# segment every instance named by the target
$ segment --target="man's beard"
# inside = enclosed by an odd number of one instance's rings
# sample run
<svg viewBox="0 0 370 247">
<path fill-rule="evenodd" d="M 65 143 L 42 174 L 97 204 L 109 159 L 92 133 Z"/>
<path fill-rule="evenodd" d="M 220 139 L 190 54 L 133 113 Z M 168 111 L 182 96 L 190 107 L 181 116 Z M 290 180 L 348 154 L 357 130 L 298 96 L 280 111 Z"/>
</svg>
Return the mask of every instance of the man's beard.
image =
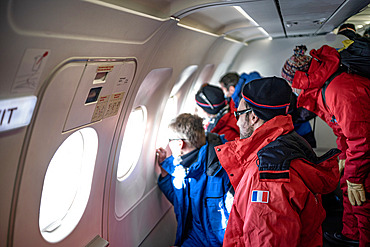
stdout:
<svg viewBox="0 0 370 247">
<path fill-rule="evenodd" d="M 247 129 L 243 130 L 245 131 L 240 131 L 240 139 L 244 139 L 249 137 L 253 134 L 254 130 L 253 130 L 252 126 L 248 126 Z"/>
<path fill-rule="evenodd" d="M 247 127 L 244 129 L 240 128 L 240 139 L 244 139 L 250 137 L 253 133 L 254 132 L 253 128 L 250 124 L 249 122 L 249 118 L 247 117 L 246 116 L 246 121 L 243 125 Z"/>
</svg>

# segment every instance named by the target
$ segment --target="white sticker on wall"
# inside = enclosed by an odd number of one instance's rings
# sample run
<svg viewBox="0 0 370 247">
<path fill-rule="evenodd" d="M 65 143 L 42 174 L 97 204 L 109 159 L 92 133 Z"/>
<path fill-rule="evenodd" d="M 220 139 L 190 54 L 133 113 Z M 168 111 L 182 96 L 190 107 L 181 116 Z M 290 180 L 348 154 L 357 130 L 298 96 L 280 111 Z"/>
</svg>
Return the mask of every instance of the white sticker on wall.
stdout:
<svg viewBox="0 0 370 247">
<path fill-rule="evenodd" d="M 92 122 L 94 122 L 102 120 L 106 111 L 110 96 L 111 95 L 106 95 L 108 96 L 101 96 L 98 101 L 95 108 L 91 121 Z"/>
<path fill-rule="evenodd" d="M 1 132 L 21 127 L 26 126 L 30 123 L 33 113 L 37 100 L 37 96 L 27 96 L 25 97 L 21 97 L 17 98 L 7 99 L 0 100 L 0 132 Z"/>
<path fill-rule="evenodd" d="M 105 118 L 113 116 L 117 114 L 121 104 L 123 97 L 125 93 L 126 92 L 120 92 L 118 93 L 112 94 L 109 100 L 108 106 L 106 111 L 104 117 Z"/>
<path fill-rule="evenodd" d="M 50 55 L 50 50 L 44 49 L 27 49 L 23 57 L 18 69 L 15 80 L 12 87 L 12 93 L 34 93 L 38 85 L 40 77 L 45 66 L 47 60 Z"/>
</svg>

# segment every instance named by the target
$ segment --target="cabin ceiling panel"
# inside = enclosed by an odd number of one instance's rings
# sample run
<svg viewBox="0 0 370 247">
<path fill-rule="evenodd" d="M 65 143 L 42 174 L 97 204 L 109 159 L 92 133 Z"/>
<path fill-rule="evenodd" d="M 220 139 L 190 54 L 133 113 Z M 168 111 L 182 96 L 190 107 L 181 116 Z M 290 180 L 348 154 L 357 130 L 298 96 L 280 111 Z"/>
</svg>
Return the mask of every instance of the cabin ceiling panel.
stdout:
<svg viewBox="0 0 370 247">
<path fill-rule="evenodd" d="M 92 2 L 102 2 L 109 3 L 140 14 L 147 15 L 164 20 L 171 18 L 175 19 L 181 24 L 187 26 L 191 29 L 208 32 L 214 35 L 223 36 L 242 42 L 247 42 L 259 39 L 268 38 L 281 38 L 293 36 L 311 36 L 323 34 L 330 32 L 343 23 L 347 17 L 355 14 L 370 3 L 370 0 L 256 0 L 142 0 L 84 0 Z M 368 20 L 366 14 L 358 22 L 363 24 Z M 252 27 L 261 27 L 257 29 Z"/>
<path fill-rule="evenodd" d="M 325 21 L 329 19 L 331 15 L 333 15 L 337 8 L 342 4 L 343 0 L 318 0 L 306 1 L 284 0 L 280 0 L 280 5 L 283 18 L 284 24 L 286 28 L 287 35 L 303 35 L 312 34 L 316 32 L 321 26 Z"/>
<path fill-rule="evenodd" d="M 346 20 L 345 22 L 354 24 L 356 27 L 357 32 L 362 33 L 369 27 L 370 27 L 370 4 L 366 7 L 361 9 L 361 10 L 358 14 L 354 15 Z M 350 13 L 348 13 L 347 16 L 350 16 L 354 13 L 352 12 Z M 358 8 L 362 6 L 360 5 L 355 7 Z M 370 2 L 370 0 L 367 1 Z"/>
<path fill-rule="evenodd" d="M 257 1 L 247 2 L 239 5 L 260 27 L 261 27 L 272 37 L 280 37 L 284 32 L 280 19 L 278 11 L 274 2 L 274 0 L 261 0 Z M 266 36 L 263 37 L 266 38 Z"/>
</svg>

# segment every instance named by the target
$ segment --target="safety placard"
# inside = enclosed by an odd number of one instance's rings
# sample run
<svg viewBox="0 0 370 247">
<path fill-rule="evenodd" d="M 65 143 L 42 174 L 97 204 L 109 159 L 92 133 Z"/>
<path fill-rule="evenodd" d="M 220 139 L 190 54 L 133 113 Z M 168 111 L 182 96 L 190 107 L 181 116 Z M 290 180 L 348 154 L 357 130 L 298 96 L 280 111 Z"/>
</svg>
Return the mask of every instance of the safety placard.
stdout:
<svg viewBox="0 0 370 247">
<path fill-rule="evenodd" d="M 120 108 L 123 97 L 125 94 L 125 92 L 119 92 L 121 93 L 116 93 L 112 94 L 109 100 L 108 107 L 106 112 L 104 116 L 104 118 L 110 117 L 116 115 L 118 112 L 119 108 Z"/>
<path fill-rule="evenodd" d="M 105 65 L 103 66 L 99 66 L 97 69 L 97 73 L 105 72 L 109 72 L 113 70 L 114 66 L 115 65 Z"/>
<path fill-rule="evenodd" d="M 91 122 L 95 122 L 103 119 L 109 101 L 110 95 L 106 95 L 108 96 L 101 96 L 98 100 L 92 117 Z"/>
<path fill-rule="evenodd" d="M 110 117 L 115 115 L 117 114 L 121 104 L 123 97 L 125 93 L 126 92 L 120 92 L 118 93 L 112 94 L 109 101 L 106 113 L 105 112 L 104 118 Z"/>
<path fill-rule="evenodd" d="M 27 49 L 23 57 L 18 69 L 15 80 L 12 86 L 12 93 L 28 93 L 33 94 L 37 88 L 39 83 L 40 77 L 45 66 L 47 60 L 50 55 L 50 50 L 46 49 Z"/>
</svg>

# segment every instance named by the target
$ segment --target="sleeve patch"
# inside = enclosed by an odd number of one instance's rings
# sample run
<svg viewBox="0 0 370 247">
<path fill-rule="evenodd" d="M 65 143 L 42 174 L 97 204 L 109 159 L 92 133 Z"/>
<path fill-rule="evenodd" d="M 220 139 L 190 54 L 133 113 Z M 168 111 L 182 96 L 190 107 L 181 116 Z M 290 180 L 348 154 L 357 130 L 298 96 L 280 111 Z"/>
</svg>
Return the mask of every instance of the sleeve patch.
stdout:
<svg viewBox="0 0 370 247">
<path fill-rule="evenodd" d="M 252 190 L 251 202 L 257 202 L 264 203 L 268 203 L 269 199 L 269 191 L 264 191 L 254 190 L 253 192 Z"/>
</svg>

